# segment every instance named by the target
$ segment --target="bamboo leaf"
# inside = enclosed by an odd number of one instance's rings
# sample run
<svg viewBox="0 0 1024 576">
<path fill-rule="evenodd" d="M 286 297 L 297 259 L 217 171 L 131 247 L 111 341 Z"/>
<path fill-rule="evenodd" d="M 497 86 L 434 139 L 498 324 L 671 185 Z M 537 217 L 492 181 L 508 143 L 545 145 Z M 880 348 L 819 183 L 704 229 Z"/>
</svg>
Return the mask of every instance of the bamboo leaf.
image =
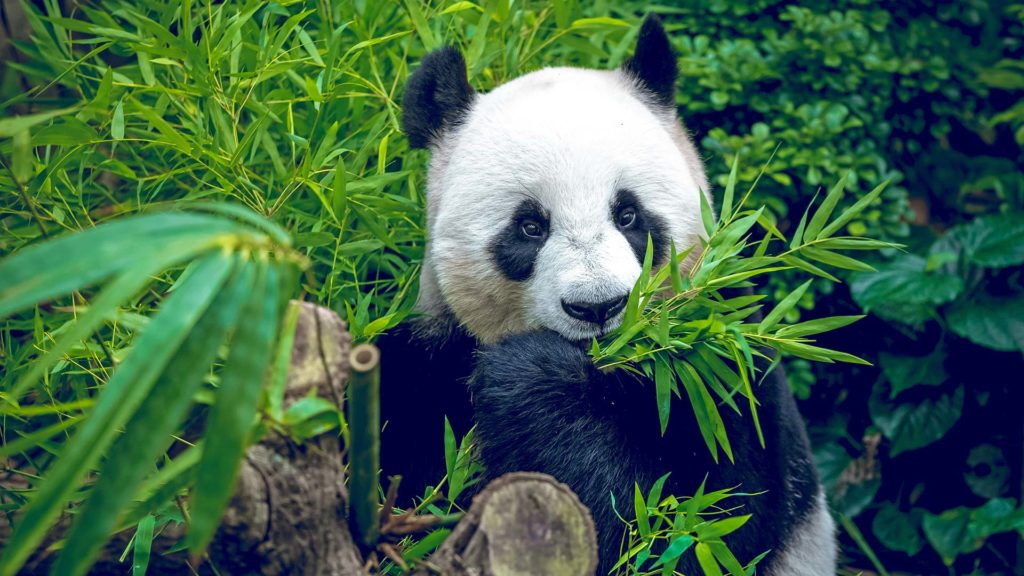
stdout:
<svg viewBox="0 0 1024 576">
<path fill-rule="evenodd" d="M 817 239 L 820 232 L 830 217 L 836 206 L 843 194 L 848 176 L 842 176 L 826 196 L 821 205 L 807 225 L 804 235 L 804 241 L 807 242 Z"/>
<path fill-rule="evenodd" d="M 165 262 L 183 261 L 217 244 L 230 234 L 245 234 L 246 230 L 226 220 L 203 215 L 170 212 L 123 219 L 80 232 L 66 235 L 22 249 L 0 262 L 0 319 L 32 305 L 89 286 L 147 260 L 161 260 Z"/>
<path fill-rule="evenodd" d="M 674 378 L 670 367 L 665 359 L 659 356 L 655 358 L 655 383 L 657 404 L 661 435 L 664 436 L 669 420 L 671 405 L 671 391 Z"/>
<path fill-rule="evenodd" d="M 83 476 L 99 459 L 113 440 L 115 435 L 141 404 L 153 385 L 210 305 L 229 272 L 228 261 L 224 255 L 213 255 L 204 259 L 187 280 L 168 298 L 132 350 L 107 383 L 97 403 L 77 432 L 68 442 L 61 456 L 46 472 L 33 497 L 24 508 L 0 560 L 0 574 L 7 576 L 16 573 L 60 513 Z"/>
<path fill-rule="evenodd" d="M 776 332 L 776 336 L 783 338 L 797 338 L 836 330 L 844 327 L 863 318 L 863 315 L 852 315 L 848 316 L 839 316 L 822 318 L 811 320 L 788 326 L 782 327 Z"/>
<path fill-rule="evenodd" d="M 634 511 L 639 532 L 643 538 L 649 536 L 651 530 L 646 502 L 640 489 L 638 484 L 634 483 Z"/>
<path fill-rule="evenodd" d="M 734 194 L 737 177 L 737 174 L 740 154 L 735 154 L 725 188 L 724 193 L 720 216 L 720 221 L 728 221 L 732 215 Z"/>
<path fill-rule="evenodd" d="M 212 538 L 231 495 L 242 457 L 248 445 L 271 359 L 275 333 L 279 323 L 278 267 L 268 262 L 260 262 L 253 266 L 247 266 L 245 270 L 256 267 L 255 280 L 239 277 L 239 284 L 250 289 L 243 311 L 244 322 L 235 331 L 225 363 L 217 396 L 208 418 L 202 458 L 197 466 L 195 487 L 191 502 L 192 515 L 186 540 L 193 556 L 199 556 Z"/>
<path fill-rule="evenodd" d="M 149 565 L 155 518 L 153 515 L 147 515 L 139 522 L 134 536 L 132 572 L 133 576 L 145 576 Z"/>
<path fill-rule="evenodd" d="M 236 324 L 246 297 L 252 290 L 252 275 L 249 266 L 240 263 L 240 257 L 219 253 L 204 260 L 221 265 L 219 275 L 236 274 L 222 290 L 223 280 L 217 283 L 216 297 L 184 341 L 155 383 L 124 426 L 124 432 L 114 443 L 99 470 L 99 478 L 68 533 L 65 545 L 54 566 L 54 573 L 76 576 L 85 573 L 117 523 L 143 478 L 160 455 L 165 452 L 172 440 L 171 436 L 184 418 L 195 394 L 216 357 L 219 346 Z M 194 278 L 204 270 L 197 269 L 189 279 Z M 175 293 L 188 289 L 183 285 Z M 152 325 L 143 335 L 149 336 Z"/>
<path fill-rule="evenodd" d="M 764 334 L 773 328 L 789 311 L 793 309 L 802 297 L 810 285 L 813 280 L 808 280 L 802 284 L 788 295 L 770 312 L 769 312 L 758 326 L 757 331 L 758 334 Z"/>
<path fill-rule="evenodd" d="M 818 248 L 807 247 L 800 250 L 799 253 L 813 260 L 842 269 L 865 272 L 876 272 L 875 268 L 868 264 L 841 254 Z"/>
<path fill-rule="evenodd" d="M 889 183 L 887 179 L 851 206 L 842 212 L 838 218 L 824 228 L 818 236 L 821 238 L 826 238 L 831 236 L 854 218 L 861 214 L 863 210 L 875 201 L 881 194 Z"/>
<path fill-rule="evenodd" d="M 704 572 L 705 576 L 723 576 L 723 573 L 714 557 L 708 544 L 703 542 L 698 542 L 695 548 L 696 556 L 701 567 Z"/>
</svg>

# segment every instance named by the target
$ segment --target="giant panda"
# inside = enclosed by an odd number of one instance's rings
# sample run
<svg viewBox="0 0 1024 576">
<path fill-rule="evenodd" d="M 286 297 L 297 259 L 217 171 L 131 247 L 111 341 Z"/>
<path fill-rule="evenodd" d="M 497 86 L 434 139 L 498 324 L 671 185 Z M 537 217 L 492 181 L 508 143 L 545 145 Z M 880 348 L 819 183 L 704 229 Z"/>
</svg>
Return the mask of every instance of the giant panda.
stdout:
<svg viewBox="0 0 1024 576">
<path fill-rule="evenodd" d="M 836 573 L 834 528 L 812 460 L 805 428 L 781 370 L 774 371 L 757 389 L 766 447 L 761 448 L 749 417 L 723 410 L 736 461 L 713 463 L 688 406 L 678 406 L 664 436 L 660 433 L 652 387 L 635 377 L 597 371 L 585 351 L 586 343 L 619 325 L 629 291 L 639 276 L 648 236 L 652 239 L 658 263 L 667 261 L 670 241 L 683 248 L 701 241 L 700 194 L 710 191 L 702 163 L 675 110 L 676 60 L 659 19 L 649 15 L 642 24 L 632 58 L 615 71 L 547 67 L 510 81 L 483 95 L 468 84 L 465 60 L 456 48 L 444 48 L 427 55 L 408 82 L 403 103 L 403 127 L 412 146 L 431 150 L 426 192 L 428 240 L 423 263 L 415 318 L 377 341 L 382 350 L 383 474 L 401 476 L 402 498 L 416 496 L 444 475 L 444 417 L 462 435 L 473 425 L 486 480 L 514 470 L 547 472 L 573 489 L 592 512 L 599 536 L 600 574 L 605 574 L 618 558 L 624 525 L 612 505 L 613 495 L 624 515 L 630 508 L 634 482 L 645 488 L 670 471 L 664 493 L 690 495 L 705 479 L 708 491 L 731 487 L 755 495 L 738 502 L 753 518 L 726 541 L 741 563 L 768 551 L 757 572 L 771 576 L 823 576 Z M 685 574 L 701 574 L 691 549 L 678 565 Z"/>
</svg>

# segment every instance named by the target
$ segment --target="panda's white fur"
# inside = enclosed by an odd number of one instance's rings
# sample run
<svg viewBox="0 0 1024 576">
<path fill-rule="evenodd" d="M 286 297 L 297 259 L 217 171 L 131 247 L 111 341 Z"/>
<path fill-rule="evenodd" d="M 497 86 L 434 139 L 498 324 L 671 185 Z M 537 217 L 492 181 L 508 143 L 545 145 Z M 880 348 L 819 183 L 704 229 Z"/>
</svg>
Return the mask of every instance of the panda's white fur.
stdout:
<svg viewBox="0 0 1024 576">
<path fill-rule="evenodd" d="M 437 315 L 448 305 L 462 324 L 484 342 L 494 342 L 509 334 L 540 328 L 552 329 L 571 339 L 589 339 L 601 330 L 568 316 L 560 306 L 561 299 L 600 301 L 628 292 L 640 274 L 640 266 L 625 238 L 616 229 L 607 209 L 615 192 L 623 188 L 635 191 L 647 207 L 665 218 L 670 236 L 680 250 L 694 244 L 702 233 L 699 195 L 709 187 L 695 149 L 674 115 L 648 105 L 633 79 L 621 72 L 549 67 L 518 78 L 476 98 L 462 123 L 434 144 L 428 182 L 428 229 L 433 230 L 421 284 L 421 311 Z M 537 258 L 535 272 L 523 283 L 504 278 L 486 247 L 511 216 L 519 198 L 533 198 L 551 212 L 551 233 Z M 605 331 L 618 325 L 621 314 L 603 327 Z"/>
<path fill-rule="evenodd" d="M 622 313 L 597 326 L 571 317 L 563 301 L 603 301 L 629 292 L 642 270 L 635 249 L 617 228 L 609 207 L 618 191 L 630 190 L 659 218 L 665 236 L 681 251 L 697 243 L 703 234 L 700 194 L 711 200 L 703 165 L 671 102 L 675 69 L 670 50 L 659 23 L 648 18 L 637 46 L 649 45 L 648 71 L 546 68 L 513 80 L 484 95 L 473 92 L 465 79 L 464 60 L 453 48 L 422 66 L 431 70 L 410 80 L 403 123 L 413 145 L 431 147 L 427 194 L 429 239 L 420 282 L 418 336 L 394 345 L 412 369 L 395 369 L 400 389 L 385 381 L 383 407 L 391 412 L 390 434 L 403 449 L 390 451 L 385 427 L 384 466 L 412 478 L 426 476 L 416 463 L 440 447 L 412 445 L 430 425 L 415 419 L 461 410 L 467 373 L 455 366 L 475 361 L 473 406 L 483 455 L 490 472 L 524 469 L 546 471 L 571 485 L 594 512 L 602 548 L 602 566 L 607 569 L 614 560 L 615 517 L 605 504 L 608 490 L 628 489 L 641 471 L 649 481 L 656 476 L 644 456 L 619 452 L 621 420 L 587 415 L 604 400 L 565 395 L 563 389 L 603 378 L 569 341 L 585 341 L 619 325 Z M 760 571 L 769 576 L 826 576 L 836 571 L 835 527 L 811 461 L 806 433 L 780 369 L 762 391 L 777 443 L 764 452 L 748 434 L 745 449 L 762 468 L 738 465 L 711 479 L 755 487 L 759 478 L 774 481 L 772 495 L 783 499 L 755 516 L 745 533 L 747 552 L 763 551 L 758 540 L 773 540 L 775 548 Z M 514 279 L 496 263 L 492 243 L 515 217 L 516 206 L 529 199 L 546 210 L 550 227 L 526 277 Z M 691 476 L 699 483 L 699 470 L 681 469 L 698 454 L 694 446 L 673 444 L 658 466 L 668 466 L 677 480 Z M 776 517 L 790 518 L 788 526 L 774 525 Z M 552 330 L 565 338 L 552 340 L 543 332 Z M 777 530 L 778 539 L 764 538 L 765 531 Z M 410 405 L 409 409 L 388 398 L 388 393 Z M 462 328 L 470 338 L 451 336 Z"/>
</svg>

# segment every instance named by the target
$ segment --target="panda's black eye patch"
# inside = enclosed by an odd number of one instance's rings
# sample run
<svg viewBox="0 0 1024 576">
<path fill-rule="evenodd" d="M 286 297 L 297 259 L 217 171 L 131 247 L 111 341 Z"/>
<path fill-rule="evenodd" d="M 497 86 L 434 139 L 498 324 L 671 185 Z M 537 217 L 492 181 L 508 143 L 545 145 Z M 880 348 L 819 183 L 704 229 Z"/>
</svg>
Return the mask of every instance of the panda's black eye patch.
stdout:
<svg viewBox="0 0 1024 576">
<path fill-rule="evenodd" d="M 650 236 L 654 249 L 654 264 L 663 263 L 667 257 L 667 248 L 668 228 L 663 219 L 644 207 L 637 196 L 633 191 L 624 189 L 617 192 L 611 207 L 611 216 L 619 230 L 628 241 L 639 262 L 642 262 L 646 251 L 648 234 Z"/>
<path fill-rule="evenodd" d="M 495 237 L 489 247 L 497 266 L 507 278 L 513 281 L 526 281 L 532 274 L 537 255 L 548 237 L 549 220 L 541 205 L 532 198 L 520 202 L 508 223 Z"/>
</svg>

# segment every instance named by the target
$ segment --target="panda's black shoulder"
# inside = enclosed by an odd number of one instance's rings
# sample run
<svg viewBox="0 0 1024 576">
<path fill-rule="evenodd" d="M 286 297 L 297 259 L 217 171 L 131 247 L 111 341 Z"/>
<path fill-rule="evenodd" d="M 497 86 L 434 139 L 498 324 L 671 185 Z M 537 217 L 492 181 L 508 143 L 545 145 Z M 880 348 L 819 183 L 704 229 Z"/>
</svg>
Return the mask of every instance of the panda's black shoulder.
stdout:
<svg viewBox="0 0 1024 576">
<path fill-rule="evenodd" d="M 466 383 L 473 369 L 477 341 L 461 327 L 430 324 L 423 320 L 411 320 L 400 325 L 378 338 L 375 343 L 381 351 L 381 416 L 383 427 L 381 442 L 381 463 L 384 476 L 399 475 L 403 477 L 400 494 L 404 498 L 422 495 L 422 489 L 437 482 L 444 475 L 444 422 L 447 417 L 456 435 L 464 435 L 472 425 L 472 410 Z"/>
</svg>

